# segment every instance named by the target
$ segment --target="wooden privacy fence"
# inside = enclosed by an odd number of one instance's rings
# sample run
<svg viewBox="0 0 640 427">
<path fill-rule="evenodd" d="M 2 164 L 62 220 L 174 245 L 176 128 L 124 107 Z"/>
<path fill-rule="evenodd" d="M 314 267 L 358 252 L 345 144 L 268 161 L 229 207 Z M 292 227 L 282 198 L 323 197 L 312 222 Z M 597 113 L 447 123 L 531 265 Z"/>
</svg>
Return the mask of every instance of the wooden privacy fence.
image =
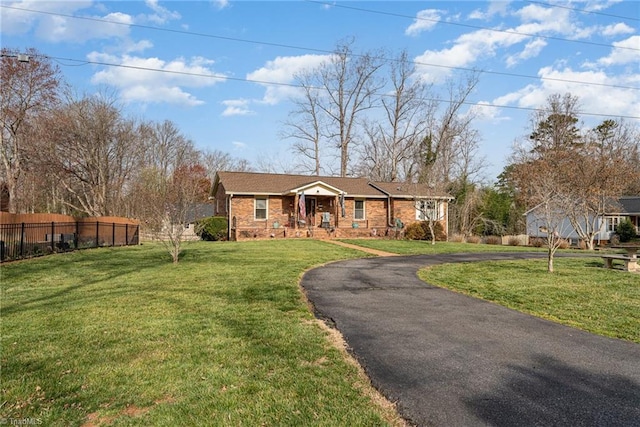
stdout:
<svg viewBox="0 0 640 427">
<path fill-rule="evenodd" d="M 114 246 L 137 245 L 139 241 L 140 226 L 125 218 L 103 217 L 99 219 L 111 219 L 111 222 L 99 221 L 94 218 L 74 220 L 72 217 L 60 218 L 55 219 L 66 219 L 70 218 L 74 221 L 29 222 L 7 223 L 7 214 L 0 216 L 0 262 L 10 261 L 44 255 L 56 252 L 62 252 L 88 248 Z"/>
</svg>

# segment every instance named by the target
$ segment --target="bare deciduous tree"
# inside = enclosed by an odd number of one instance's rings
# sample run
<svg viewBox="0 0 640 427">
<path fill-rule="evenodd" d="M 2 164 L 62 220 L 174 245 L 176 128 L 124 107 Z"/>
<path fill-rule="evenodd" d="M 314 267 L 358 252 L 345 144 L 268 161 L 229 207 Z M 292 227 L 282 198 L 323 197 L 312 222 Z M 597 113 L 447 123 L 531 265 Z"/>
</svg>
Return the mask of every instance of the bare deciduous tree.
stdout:
<svg viewBox="0 0 640 427">
<path fill-rule="evenodd" d="M 546 234 L 547 258 L 547 268 L 549 273 L 554 273 L 554 256 L 564 241 L 563 236 L 570 231 L 570 226 L 566 218 L 566 213 L 572 202 L 572 197 L 558 188 L 558 182 L 562 180 L 562 171 L 564 167 L 571 163 L 572 159 L 570 153 L 564 151 L 556 153 L 553 158 L 546 157 L 522 163 L 515 170 L 514 175 L 518 181 L 531 183 L 532 177 L 535 183 L 528 188 L 527 197 L 536 217 L 542 224 L 540 231 Z"/>
<path fill-rule="evenodd" d="M 458 175 L 467 177 L 471 175 L 471 168 L 478 168 L 478 163 L 469 162 L 477 150 L 477 141 L 478 133 L 471 127 L 475 115 L 470 111 L 462 112 L 468 97 L 475 88 L 479 80 L 477 74 L 470 74 L 464 82 L 457 84 L 453 82 L 449 82 L 449 98 L 446 102 L 446 107 L 441 115 L 431 115 L 427 133 L 416 150 L 416 179 L 420 182 L 427 182 L 433 185 L 440 183 L 447 187 L 456 177 L 456 170 Z"/>
<path fill-rule="evenodd" d="M 293 146 L 294 152 L 298 154 L 301 159 L 301 168 L 303 172 L 310 172 L 317 176 L 321 174 L 322 117 L 320 106 L 320 92 L 314 85 L 314 75 L 312 71 L 307 70 L 296 76 L 296 81 L 302 90 L 302 95 L 291 100 L 295 107 L 289 114 L 289 119 L 284 123 L 285 129 L 282 133 L 281 137 L 295 140 Z"/>
<path fill-rule="evenodd" d="M 338 45 L 330 60 L 319 67 L 318 71 L 319 85 L 322 90 L 318 105 L 320 109 L 327 117 L 326 134 L 328 141 L 332 142 L 339 151 L 340 165 L 340 176 L 348 176 L 352 148 L 355 143 L 356 129 L 361 113 L 374 107 L 377 100 L 376 94 L 384 85 L 377 73 L 384 63 L 381 55 L 369 52 L 355 56 L 349 43 L 343 43 Z"/>
<path fill-rule="evenodd" d="M 246 159 L 234 158 L 229 153 L 225 153 L 219 150 L 211 150 L 202 152 L 202 163 L 206 169 L 208 178 L 212 183 L 218 171 L 251 171 L 252 167 Z"/>
<path fill-rule="evenodd" d="M 183 249 L 184 234 L 197 205 L 206 202 L 210 188 L 210 182 L 205 168 L 197 163 L 184 164 L 174 166 L 171 177 L 162 176 L 159 169 L 150 168 L 144 171 L 138 193 L 146 199 L 144 204 L 142 213 L 144 226 L 151 232 L 153 236 L 163 244 L 171 256 L 173 263 L 178 263 L 180 255 Z"/>
<path fill-rule="evenodd" d="M 124 118 L 114 100 L 103 96 L 95 95 L 70 100 L 49 118 L 48 127 L 48 168 L 56 175 L 59 183 L 72 197 L 65 200 L 66 204 L 77 212 L 92 216 L 119 215 L 123 209 L 123 197 L 130 183 L 129 179 L 140 162 L 142 147 L 140 132 L 134 121 Z"/>
<path fill-rule="evenodd" d="M 150 166 L 156 168 L 162 176 L 168 176 L 173 172 L 172 169 L 175 165 L 184 163 L 186 158 L 194 156 L 194 150 L 191 142 L 184 136 L 176 125 L 171 120 L 165 120 L 161 122 L 154 122 L 146 123 L 141 127 L 144 140 L 144 151 L 143 164 L 146 168 Z"/>
<path fill-rule="evenodd" d="M 0 61 L 0 119 L 2 123 L 2 130 L 0 136 L 0 156 L 2 160 L 2 175 L 9 194 L 9 211 L 15 213 L 18 209 L 18 202 L 21 197 L 19 192 L 21 177 L 28 165 L 30 153 L 35 151 L 31 144 L 34 139 L 36 118 L 49 111 L 59 101 L 59 91 L 63 84 L 59 69 L 51 63 L 49 59 L 43 56 L 33 49 L 27 50 L 24 55 L 18 56 L 19 52 L 2 47 Z"/>
<path fill-rule="evenodd" d="M 616 199 L 624 195 L 629 183 L 640 181 L 640 174 L 633 163 L 633 154 L 638 148 L 638 141 L 633 139 L 633 131 L 623 122 L 619 123 L 613 120 L 606 120 L 582 137 L 582 142 L 573 146 L 573 166 L 565 171 L 565 182 L 566 192 L 572 195 L 573 202 L 568 208 L 567 215 L 578 236 L 583 240 L 588 249 L 594 249 L 594 240 L 602 225 L 600 221 L 607 213 L 618 210 Z"/>
<path fill-rule="evenodd" d="M 414 78 L 415 66 L 409 59 L 407 51 L 402 51 L 391 64 L 390 79 L 393 87 L 391 92 L 381 97 L 381 101 L 384 120 L 367 120 L 365 127 L 366 140 L 362 147 L 361 164 L 360 168 L 371 178 L 382 181 L 403 181 L 407 178 L 406 174 L 411 168 L 409 164 L 414 160 L 413 154 L 422 137 L 425 133 L 429 119 L 434 113 L 436 103 L 427 98 L 429 86 L 422 81 Z"/>
</svg>

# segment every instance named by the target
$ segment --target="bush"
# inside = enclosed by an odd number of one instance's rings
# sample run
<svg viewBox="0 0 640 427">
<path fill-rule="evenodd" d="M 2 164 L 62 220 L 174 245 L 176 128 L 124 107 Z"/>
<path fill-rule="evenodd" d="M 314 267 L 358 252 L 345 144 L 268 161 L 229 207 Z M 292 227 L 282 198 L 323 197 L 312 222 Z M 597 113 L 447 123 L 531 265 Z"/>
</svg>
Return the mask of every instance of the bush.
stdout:
<svg viewBox="0 0 640 427">
<path fill-rule="evenodd" d="M 431 240 L 431 233 L 430 233 L 428 221 L 424 221 L 420 222 L 416 222 L 408 225 L 405 230 L 405 238 L 411 240 Z M 434 232 L 436 241 L 446 241 L 446 235 L 442 226 L 439 222 L 434 222 Z"/>
<path fill-rule="evenodd" d="M 627 218 L 619 223 L 616 229 L 616 234 L 619 236 L 620 242 L 628 242 L 636 236 L 635 228 L 632 222 Z"/>
<path fill-rule="evenodd" d="M 500 237 L 491 235 L 492 236 L 486 236 L 484 239 L 484 243 L 490 245 L 501 245 L 502 243 L 502 241 Z"/>
<path fill-rule="evenodd" d="M 214 241 L 227 240 L 228 222 L 225 217 L 208 217 L 196 222 L 195 227 L 195 232 L 202 240 L 209 241 Z"/>
<path fill-rule="evenodd" d="M 509 236 L 507 244 L 510 246 L 519 246 L 521 243 L 521 241 L 519 237 L 517 236 Z"/>
<path fill-rule="evenodd" d="M 466 238 L 466 242 L 469 243 L 473 244 L 477 244 L 481 242 L 481 240 L 479 236 L 471 235 Z"/>
<path fill-rule="evenodd" d="M 545 239 L 537 237 L 535 237 L 530 239 L 530 245 L 534 247 L 539 248 L 546 246 Z"/>
<path fill-rule="evenodd" d="M 460 234 L 453 234 L 449 236 L 449 241 L 451 242 L 462 243 L 466 240 L 465 239 L 464 235 Z"/>
</svg>

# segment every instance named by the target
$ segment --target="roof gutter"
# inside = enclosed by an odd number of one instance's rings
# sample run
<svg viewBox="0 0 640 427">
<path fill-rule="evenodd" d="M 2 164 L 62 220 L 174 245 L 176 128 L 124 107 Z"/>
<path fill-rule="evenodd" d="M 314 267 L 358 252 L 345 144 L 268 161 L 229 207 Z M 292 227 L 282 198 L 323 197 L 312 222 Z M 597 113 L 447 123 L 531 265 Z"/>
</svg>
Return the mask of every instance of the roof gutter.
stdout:
<svg viewBox="0 0 640 427">
<path fill-rule="evenodd" d="M 393 222 L 392 222 L 391 193 L 388 192 L 374 184 L 373 182 L 369 181 L 368 184 L 377 190 L 381 192 L 387 196 L 388 203 L 387 204 L 387 219 L 388 227 L 395 227 L 395 223 Z"/>
</svg>

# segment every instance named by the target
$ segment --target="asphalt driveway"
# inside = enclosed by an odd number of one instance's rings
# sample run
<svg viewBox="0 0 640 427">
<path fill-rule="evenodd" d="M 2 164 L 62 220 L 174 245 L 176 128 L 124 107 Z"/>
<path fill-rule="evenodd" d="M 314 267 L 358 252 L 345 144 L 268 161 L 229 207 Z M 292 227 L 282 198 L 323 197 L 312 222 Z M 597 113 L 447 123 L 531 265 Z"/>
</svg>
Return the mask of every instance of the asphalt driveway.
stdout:
<svg viewBox="0 0 640 427">
<path fill-rule="evenodd" d="M 421 426 L 640 426 L 640 345 L 590 334 L 426 284 L 417 278 L 416 272 L 420 267 L 446 262 L 528 258 L 541 255 L 510 253 L 506 254 L 456 254 L 452 255 L 380 257 L 334 263 L 306 272 L 301 283 L 318 316 L 332 323 L 343 335 L 354 355 L 365 369 L 375 387 L 397 405 L 401 415 L 411 423 Z"/>
</svg>

